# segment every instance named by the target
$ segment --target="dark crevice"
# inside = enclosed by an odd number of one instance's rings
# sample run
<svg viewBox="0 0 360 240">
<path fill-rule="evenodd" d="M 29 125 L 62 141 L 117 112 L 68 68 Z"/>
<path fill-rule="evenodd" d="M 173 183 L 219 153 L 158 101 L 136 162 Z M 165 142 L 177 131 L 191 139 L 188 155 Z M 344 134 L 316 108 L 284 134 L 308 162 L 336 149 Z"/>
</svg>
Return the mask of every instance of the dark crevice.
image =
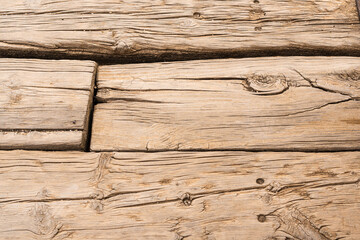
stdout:
<svg viewBox="0 0 360 240">
<path fill-rule="evenodd" d="M 62 129 L 50 129 L 52 128 L 46 129 L 38 129 L 33 128 L 29 129 L 0 129 L 0 132 L 13 132 L 22 133 L 39 132 L 62 132 L 67 131 L 65 132 L 72 131 L 83 131 L 83 129 L 76 128 L 70 129 L 66 128 Z"/>
<path fill-rule="evenodd" d="M 260 57 L 285 56 L 349 56 L 360 57 L 360 49 L 356 48 L 352 48 L 340 47 L 336 49 L 329 47 L 320 47 L 315 49 L 310 47 L 306 47 L 288 46 L 289 47 L 273 48 L 268 48 L 252 50 L 233 50 L 213 51 L 209 50 L 197 51 L 190 51 L 162 50 L 158 50 L 156 54 L 145 54 L 147 53 L 130 54 L 112 53 L 114 54 L 96 53 L 87 53 L 83 51 L 79 51 L 57 52 L 56 49 L 52 50 L 11 50 L 5 49 L 0 50 L 0 57 L 5 58 L 28 58 L 49 59 L 92 60 L 98 62 L 99 65 L 118 64 L 145 63 L 172 61 L 197 60 L 229 58 Z"/>
<path fill-rule="evenodd" d="M 103 103 L 118 102 L 135 102 L 152 103 L 160 103 L 158 104 L 167 103 L 171 103 L 175 104 L 175 102 L 170 102 L 156 101 L 143 99 L 137 98 L 122 98 L 118 97 L 114 98 L 105 98 L 97 97 L 97 103 Z"/>
<path fill-rule="evenodd" d="M 115 192 L 111 193 L 106 196 L 103 197 L 102 200 L 110 199 L 111 198 L 121 195 L 129 194 L 133 194 L 138 193 L 152 191 L 161 189 L 159 188 L 152 188 L 154 189 L 150 189 L 135 191 L 131 191 L 119 192 Z"/>
<path fill-rule="evenodd" d="M 94 114 L 94 108 L 96 103 L 97 87 L 98 66 L 97 64 L 96 64 L 94 71 L 93 87 L 92 91 L 92 95 L 90 101 L 88 110 L 89 112 L 87 122 L 87 129 L 83 129 L 86 133 L 85 145 L 84 150 L 86 152 L 90 152 L 91 139 L 92 135 L 92 130 Z"/>
<path fill-rule="evenodd" d="M 119 150 L 115 149 L 111 150 L 107 149 L 95 150 L 91 150 L 91 152 L 95 152 L 99 153 L 106 152 L 141 152 L 146 153 L 169 152 L 227 152 L 255 152 L 253 153 L 260 152 L 287 152 L 310 153 L 325 153 L 330 152 L 328 153 L 345 152 L 353 152 L 360 151 L 360 148 L 356 148 L 352 147 L 348 148 L 340 147 L 333 147 L 331 148 L 316 149 L 304 148 L 271 148 L 267 149 L 261 148 L 254 148 L 250 149 L 240 148 L 207 149 L 186 149 L 182 150 L 178 149 L 168 149 L 150 150 L 152 149 L 146 150 L 147 149 L 141 150 Z"/>
</svg>

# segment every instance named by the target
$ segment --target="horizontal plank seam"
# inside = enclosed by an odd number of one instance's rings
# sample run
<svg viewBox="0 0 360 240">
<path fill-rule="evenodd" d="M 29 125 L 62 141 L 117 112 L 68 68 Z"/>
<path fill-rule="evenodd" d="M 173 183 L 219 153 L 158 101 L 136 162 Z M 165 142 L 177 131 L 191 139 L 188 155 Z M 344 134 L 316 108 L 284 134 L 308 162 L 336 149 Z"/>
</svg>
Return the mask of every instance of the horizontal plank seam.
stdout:
<svg viewBox="0 0 360 240">
<path fill-rule="evenodd" d="M 290 56 L 339 56 L 360 57 L 360 49 L 347 48 L 331 49 L 318 48 L 316 49 L 305 49 L 298 47 L 283 47 L 285 48 L 270 49 L 238 50 L 233 51 L 229 50 L 221 51 L 220 50 L 203 52 L 180 50 L 182 51 L 174 50 L 169 51 L 159 50 L 157 55 L 149 54 L 130 55 L 123 54 L 117 54 L 111 55 L 99 53 L 87 54 L 82 51 L 70 50 L 66 53 L 48 50 L 41 52 L 27 49 L 6 51 L 0 49 L 0 58 L 10 58 L 25 59 L 32 58 L 48 60 L 85 60 L 95 61 L 100 65 L 124 64 L 147 63 L 153 63 L 166 61 L 170 62 L 198 60 L 224 59 L 233 58 L 244 58 L 267 57 Z"/>
<path fill-rule="evenodd" d="M 221 152 L 225 151 L 238 152 L 236 151 L 243 152 L 255 152 L 253 153 L 260 152 L 287 152 L 310 153 L 326 153 L 347 152 L 351 152 L 360 151 L 360 148 L 358 148 L 350 149 L 338 147 L 340 148 L 325 149 L 321 149 L 313 150 L 315 149 L 297 148 L 296 149 L 290 148 L 281 148 L 271 149 L 255 148 L 249 149 L 239 148 L 233 149 L 235 148 L 225 149 L 227 148 L 211 149 L 190 149 L 176 150 L 172 149 L 154 150 L 120 150 L 122 151 L 116 150 L 110 150 L 106 149 L 98 150 L 91 150 L 91 152 L 98 153 L 107 152 L 105 153 L 112 152 L 134 152 L 145 153 L 168 152 L 177 152 L 175 151 L 182 152 Z"/>
</svg>

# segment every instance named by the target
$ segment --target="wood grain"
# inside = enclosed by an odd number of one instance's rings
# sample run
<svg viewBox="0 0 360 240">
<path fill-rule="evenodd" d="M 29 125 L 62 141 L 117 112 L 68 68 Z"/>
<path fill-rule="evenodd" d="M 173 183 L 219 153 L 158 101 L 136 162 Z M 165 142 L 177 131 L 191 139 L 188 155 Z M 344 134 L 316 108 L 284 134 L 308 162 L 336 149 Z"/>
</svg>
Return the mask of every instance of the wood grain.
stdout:
<svg viewBox="0 0 360 240">
<path fill-rule="evenodd" d="M 360 195 L 359 188 L 360 152 L 317 153 L 275 152 L 252 153 L 246 152 L 174 152 L 152 153 L 101 153 L 2 151 L 0 155 L 0 239 L 120 239 L 161 239 L 342 239 L 360 239 L 359 223 Z"/>
<path fill-rule="evenodd" d="M 89 114 L 92 107 L 93 89 L 96 67 L 96 63 L 90 61 L 48 60 L 24 59 L 0 59 L 0 80 L 1 84 L 0 93 L 0 149 L 54 149 L 84 149 L 87 139 L 87 134 Z"/>
<path fill-rule="evenodd" d="M 359 103 L 360 91 L 360 58 L 342 57 L 277 57 L 275 58 L 261 58 L 214 60 L 162 63 L 118 65 L 101 66 L 99 70 L 97 99 L 99 103 L 95 107 L 91 146 L 92 151 L 110 151 L 114 150 L 129 151 L 196 150 L 290 150 L 313 151 L 355 150 L 360 148 L 360 107 Z"/>
<path fill-rule="evenodd" d="M 127 60 L 132 57 L 142 60 L 145 55 L 157 60 L 167 58 L 171 59 L 182 58 L 187 55 L 201 57 L 212 55 L 216 56 L 229 54 L 242 55 L 287 54 L 295 55 L 304 54 L 343 54 L 360 55 L 360 29 L 355 0 L 311 0 L 307 1 L 295 0 L 272 1 L 268 0 L 251 1 L 239 0 L 184 1 L 164 0 L 145 1 L 141 0 L 109 0 L 105 1 L 91 0 L 28 0 L 14 1 L 0 0 L 0 53 L 11 55 L 46 56 L 67 56 L 89 58 L 101 58 L 119 60 Z"/>
</svg>

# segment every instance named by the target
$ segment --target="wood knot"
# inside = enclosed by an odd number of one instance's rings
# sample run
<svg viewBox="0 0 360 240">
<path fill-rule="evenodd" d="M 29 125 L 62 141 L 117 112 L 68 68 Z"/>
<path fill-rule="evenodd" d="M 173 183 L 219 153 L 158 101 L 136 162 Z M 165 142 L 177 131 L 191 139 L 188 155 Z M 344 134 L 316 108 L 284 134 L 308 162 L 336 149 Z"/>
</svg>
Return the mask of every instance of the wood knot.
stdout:
<svg viewBox="0 0 360 240">
<path fill-rule="evenodd" d="M 99 191 L 93 192 L 95 193 L 90 194 L 90 198 L 100 200 L 104 198 L 104 194 L 103 192 L 98 190 Z"/>
<path fill-rule="evenodd" d="M 60 232 L 62 227 L 62 223 L 56 220 L 54 216 L 52 215 L 50 207 L 48 205 L 41 203 L 36 203 L 34 207 L 31 210 L 30 214 L 34 219 L 34 225 L 36 226 L 36 230 L 35 231 L 37 235 L 40 235 L 41 239 L 52 239 L 56 236 L 63 235 Z"/>
<path fill-rule="evenodd" d="M 180 200 L 181 198 L 182 203 L 186 206 L 190 206 L 191 204 L 193 199 L 190 193 L 185 193 L 181 196 Z"/>
<path fill-rule="evenodd" d="M 341 72 L 337 73 L 334 74 L 337 78 L 343 81 L 360 81 L 360 71 L 356 70 L 352 70 L 352 71 Z M 331 76 L 333 74 L 328 74 Z"/>
<path fill-rule="evenodd" d="M 94 209 L 97 213 L 101 213 L 103 211 L 104 207 L 104 206 L 101 201 L 97 200 L 95 200 L 91 202 L 91 208 Z"/>
<path fill-rule="evenodd" d="M 113 156 L 113 153 L 101 153 L 98 162 L 98 164 L 95 170 L 94 171 L 93 182 L 95 186 L 99 186 L 98 185 L 102 180 L 107 173 L 108 173 L 107 164 L 109 164 L 110 163 Z"/>
<path fill-rule="evenodd" d="M 266 221 L 266 215 L 260 214 L 257 216 L 258 221 L 262 223 Z"/>
<path fill-rule="evenodd" d="M 200 12 L 194 12 L 193 14 L 193 18 L 197 19 L 201 19 L 202 17 L 202 16 Z"/>
<path fill-rule="evenodd" d="M 279 192 L 283 187 L 279 182 L 271 182 L 266 188 L 266 190 L 270 192 L 275 193 Z"/>
<path fill-rule="evenodd" d="M 133 45 L 131 43 L 123 41 L 124 40 L 116 40 L 116 43 L 115 48 L 117 52 L 122 53 L 127 53 L 133 50 Z"/>
<path fill-rule="evenodd" d="M 49 197 L 49 193 L 47 189 L 46 188 L 42 188 L 40 192 L 37 193 L 36 197 L 38 197 L 40 199 L 48 198 Z"/>
<path fill-rule="evenodd" d="M 285 75 L 262 75 L 254 74 L 247 77 L 247 85 L 246 87 L 248 91 L 254 92 L 258 95 L 274 95 L 279 94 L 283 92 L 289 88 Z"/>
<path fill-rule="evenodd" d="M 266 15 L 266 14 L 261 8 L 257 6 L 257 7 L 250 10 L 249 13 L 249 19 L 252 20 L 258 20 Z"/>
<path fill-rule="evenodd" d="M 256 183 L 260 185 L 264 184 L 265 180 L 262 178 L 257 178 L 256 181 Z"/>
</svg>

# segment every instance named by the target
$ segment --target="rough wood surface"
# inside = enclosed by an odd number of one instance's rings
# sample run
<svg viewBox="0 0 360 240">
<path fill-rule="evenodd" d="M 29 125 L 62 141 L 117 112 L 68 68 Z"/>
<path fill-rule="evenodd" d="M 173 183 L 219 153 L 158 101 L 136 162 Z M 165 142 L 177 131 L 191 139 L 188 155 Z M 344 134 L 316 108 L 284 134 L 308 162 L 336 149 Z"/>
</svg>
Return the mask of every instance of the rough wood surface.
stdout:
<svg viewBox="0 0 360 240">
<path fill-rule="evenodd" d="M 322 239 L 351 239 L 356 240 L 360 238 L 360 193 L 359 188 L 360 152 L 314 153 L 269 152 L 261 153 L 237 152 L 174 152 L 152 153 L 104 153 L 0 151 L 0 239 L 186 239 Z"/>
<path fill-rule="evenodd" d="M 130 150 L 150 151 L 167 150 L 298 150 L 307 151 L 352 150 L 360 149 L 360 58 L 338 57 L 279 57 L 275 58 L 234 59 L 160 63 L 100 66 L 99 70 L 97 99 L 99 103 L 95 107 L 91 146 L 93 151 Z"/>
<path fill-rule="evenodd" d="M 5 54 L 26 54 L 36 56 L 45 55 L 49 56 L 64 55 L 90 58 L 99 57 L 127 59 L 132 56 L 146 56 L 175 58 L 177 54 L 184 55 L 196 55 L 203 57 L 207 54 L 232 53 L 245 54 L 277 54 L 281 53 L 292 54 L 315 54 L 334 53 L 360 55 L 360 26 L 356 8 L 355 0 L 285 0 L 281 1 L 263 0 L 228 0 L 192 1 L 156 0 L 152 1 L 136 0 L 109 0 L 105 1 L 93 0 L 28 0 L 14 1 L 0 0 L 0 53 Z"/>
<path fill-rule="evenodd" d="M 31 149 L 83 149 L 86 142 L 88 125 L 89 114 L 92 107 L 93 89 L 96 66 L 95 62 L 87 61 L 73 61 L 63 60 L 59 61 L 49 60 L 23 59 L 0 59 L 0 149 L 12 149 L 16 148 Z"/>
</svg>

